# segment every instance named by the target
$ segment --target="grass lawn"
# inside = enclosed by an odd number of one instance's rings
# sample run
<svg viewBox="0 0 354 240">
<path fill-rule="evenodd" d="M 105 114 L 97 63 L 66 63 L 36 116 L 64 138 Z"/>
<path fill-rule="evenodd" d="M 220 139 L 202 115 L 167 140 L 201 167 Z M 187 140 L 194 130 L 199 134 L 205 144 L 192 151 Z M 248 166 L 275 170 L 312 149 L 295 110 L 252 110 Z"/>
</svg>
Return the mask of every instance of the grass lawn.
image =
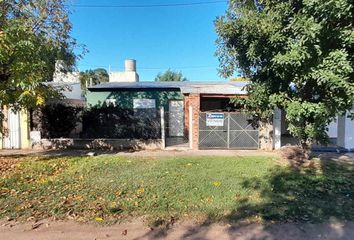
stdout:
<svg viewBox="0 0 354 240">
<path fill-rule="evenodd" d="M 146 216 L 150 221 L 157 223 L 172 219 L 195 218 L 210 221 L 234 221 L 245 220 L 260 221 L 264 220 L 281 221 L 304 221 L 319 222 L 333 217 L 344 220 L 354 220 L 354 165 L 349 163 L 339 163 L 315 160 L 313 166 L 299 169 L 294 169 L 283 164 L 279 164 L 279 160 L 265 157 L 220 157 L 134 158 L 111 156 L 99 157 L 67 157 L 53 158 L 33 157 L 17 163 L 16 167 L 0 175 L 0 219 L 6 217 L 24 220 L 29 218 L 40 219 L 49 217 L 68 218 L 84 221 L 114 222 L 132 217 Z"/>
</svg>

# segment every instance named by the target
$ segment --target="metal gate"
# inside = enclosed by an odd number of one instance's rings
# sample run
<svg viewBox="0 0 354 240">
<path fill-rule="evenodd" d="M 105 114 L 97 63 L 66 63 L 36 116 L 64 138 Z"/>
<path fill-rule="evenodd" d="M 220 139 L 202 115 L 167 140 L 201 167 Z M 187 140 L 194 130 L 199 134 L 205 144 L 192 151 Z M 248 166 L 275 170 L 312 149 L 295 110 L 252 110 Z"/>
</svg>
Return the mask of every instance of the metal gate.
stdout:
<svg viewBox="0 0 354 240">
<path fill-rule="evenodd" d="M 8 115 L 8 131 L 7 135 L 4 139 L 4 148 L 9 149 L 19 149 L 21 145 L 20 138 L 21 140 L 21 136 L 20 129 L 21 129 L 20 124 L 20 113 L 18 112 L 16 112 L 11 109 L 9 109 L 8 112 L 7 117 Z"/>
<path fill-rule="evenodd" d="M 220 118 L 216 124 L 210 121 L 207 117 L 213 113 L 199 113 L 199 148 L 202 149 L 259 149 L 259 132 L 258 127 L 254 126 L 252 117 L 251 117 L 244 113 L 228 113 L 216 113 L 214 114 L 223 115 L 222 119 Z"/>
</svg>

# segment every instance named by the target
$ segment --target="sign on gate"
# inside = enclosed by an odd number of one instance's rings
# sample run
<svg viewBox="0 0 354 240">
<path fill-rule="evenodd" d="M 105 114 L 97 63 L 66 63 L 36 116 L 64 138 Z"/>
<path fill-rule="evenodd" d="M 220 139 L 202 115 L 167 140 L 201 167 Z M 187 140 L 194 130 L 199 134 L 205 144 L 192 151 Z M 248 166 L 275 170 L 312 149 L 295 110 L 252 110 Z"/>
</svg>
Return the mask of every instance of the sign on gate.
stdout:
<svg viewBox="0 0 354 240">
<path fill-rule="evenodd" d="M 217 126 L 224 126 L 224 122 L 225 116 L 224 118 L 224 113 L 207 113 L 206 116 L 206 126 L 212 126 L 210 127 Z"/>
</svg>

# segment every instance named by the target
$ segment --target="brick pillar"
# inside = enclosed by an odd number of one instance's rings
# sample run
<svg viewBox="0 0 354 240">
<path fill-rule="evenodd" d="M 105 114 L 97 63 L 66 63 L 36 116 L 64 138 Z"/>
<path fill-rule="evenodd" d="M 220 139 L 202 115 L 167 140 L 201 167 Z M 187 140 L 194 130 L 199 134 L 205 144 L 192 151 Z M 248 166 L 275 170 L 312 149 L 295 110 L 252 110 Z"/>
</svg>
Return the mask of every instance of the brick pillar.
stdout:
<svg viewBox="0 0 354 240">
<path fill-rule="evenodd" d="M 199 149 L 199 122 L 200 104 L 200 95 L 198 94 L 190 94 L 189 97 L 189 105 L 192 106 L 192 148 L 195 149 Z"/>
</svg>

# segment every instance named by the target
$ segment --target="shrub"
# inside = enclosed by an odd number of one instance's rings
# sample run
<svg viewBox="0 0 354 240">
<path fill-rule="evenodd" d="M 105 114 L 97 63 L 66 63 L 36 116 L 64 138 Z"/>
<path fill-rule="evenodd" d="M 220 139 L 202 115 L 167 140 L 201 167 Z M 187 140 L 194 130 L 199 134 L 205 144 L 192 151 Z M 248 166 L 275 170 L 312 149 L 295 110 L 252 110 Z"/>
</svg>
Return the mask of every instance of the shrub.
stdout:
<svg viewBox="0 0 354 240">
<path fill-rule="evenodd" d="M 52 138 L 62 138 L 69 137 L 71 132 L 75 129 L 76 125 L 80 122 L 81 118 L 80 113 L 82 111 L 82 107 L 77 107 L 62 103 L 50 103 L 41 108 L 41 133 L 43 137 Z"/>
<path fill-rule="evenodd" d="M 160 138 L 160 120 L 158 112 L 154 109 L 144 110 L 138 110 L 124 109 L 113 105 L 108 106 L 104 105 L 105 106 L 96 106 L 85 109 L 82 117 L 83 125 L 83 130 L 82 137 L 87 138 L 123 138 L 146 139 L 153 139 Z"/>
</svg>

